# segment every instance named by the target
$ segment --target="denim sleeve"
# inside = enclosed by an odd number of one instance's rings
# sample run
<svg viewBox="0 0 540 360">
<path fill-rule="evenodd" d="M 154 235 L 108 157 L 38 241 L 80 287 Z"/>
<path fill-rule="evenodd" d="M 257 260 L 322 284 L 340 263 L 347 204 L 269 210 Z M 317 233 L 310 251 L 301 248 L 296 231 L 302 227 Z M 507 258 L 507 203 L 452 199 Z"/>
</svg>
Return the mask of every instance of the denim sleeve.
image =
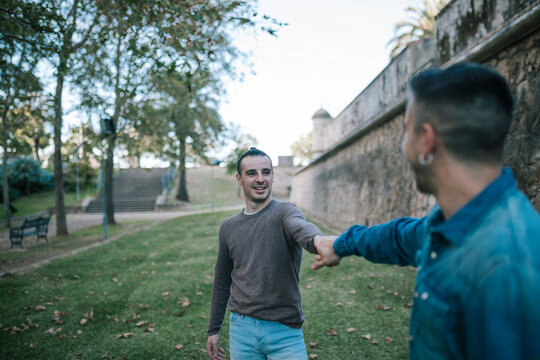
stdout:
<svg viewBox="0 0 540 360">
<path fill-rule="evenodd" d="M 421 248 L 426 218 L 417 219 L 403 217 L 405 218 L 399 218 L 387 223 L 370 227 L 359 225 L 353 225 L 344 233 L 338 237 L 334 244 L 334 250 L 338 256 L 342 257 L 352 255 L 361 256 L 374 263 L 379 263 L 417 266 L 415 259 L 416 253 Z"/>
<path fill-rule="evenodd" d="M 540 319 L 540 312 L 538 305 L 540 294 L 539 270 L 526 265 L 513 263 L 498 266 L 487 274 L 485 278 L 473 289 L 467 301 L 462 318 L 462 331 L 465 341 L 465 352 L 467 358 L 474 359 L 534 359 L 540 354 L 540 345 L 538 332 Z"/>
</svg>

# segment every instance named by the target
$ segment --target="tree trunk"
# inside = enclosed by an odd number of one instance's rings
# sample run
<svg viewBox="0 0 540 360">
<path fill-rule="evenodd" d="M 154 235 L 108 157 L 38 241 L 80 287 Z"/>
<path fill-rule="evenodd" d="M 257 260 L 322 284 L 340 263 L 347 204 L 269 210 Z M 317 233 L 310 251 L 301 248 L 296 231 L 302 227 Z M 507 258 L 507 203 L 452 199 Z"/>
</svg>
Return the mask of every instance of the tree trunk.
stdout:
<svg viewBox="0 0 540 360">
<path fill-rule="evenodd" d="M 40 141 L 39 137 L 36 137 L 35 139 L 34 137 L 33 153 L 34 158 L 37 162 L 41 164 L 39 154 L 39 149 Z"/>
<path fill-rule="evenodd" d="M 58 68 L 56 90 L 54 100 L 54 156 L 53 154 L 54 162 L 55 209 L 56 219 L 56 236 L 64 236 L 68 234 L 64 198 L 64 185 L 62 161 L 61 149 L 62 147 L 62 141 L 61 137 L 63 112 L 62 107 L 62 96 L 64 81 L 65 71 L 67 64 L 67 58 L 61 55 Z"/>
<path fill-rule="evenodd" d="M 7 108 L 4 112 L 2 119 L 2 146 L 3 150 L 2 163 L 2 186 L 3 190 L 2 197 L 3 195 L 4 216 L 4 220 L 6 228 L 11 228 L 11 218 L 9 192 L 7 169 L 8 152 L 7 151 L 7 136 L 8 138 L 6 122 L 7 118 Z"/>
<path fill-rule="evenodd" d="M 178 190 L 176 198 L 177 200 L 184 201 L 188 202 L 189 200 L 186 181 L 186 146 L 185 139 L 180 140 L 180 165 L 179 169 L 180 177 Z"/>
<path fill-rule="evenodd" d="M 113 156 L 116 136 L 112 135 L 107 140 L 107 148 L 106 152 L 107 154 L 105 162 L 105 175 L 106 203 L 106 207 L 107 219 L 109 224 L 116 224 L 114 217 L 113 192 L 113 182 L 114 160 Z"/>
</svg>

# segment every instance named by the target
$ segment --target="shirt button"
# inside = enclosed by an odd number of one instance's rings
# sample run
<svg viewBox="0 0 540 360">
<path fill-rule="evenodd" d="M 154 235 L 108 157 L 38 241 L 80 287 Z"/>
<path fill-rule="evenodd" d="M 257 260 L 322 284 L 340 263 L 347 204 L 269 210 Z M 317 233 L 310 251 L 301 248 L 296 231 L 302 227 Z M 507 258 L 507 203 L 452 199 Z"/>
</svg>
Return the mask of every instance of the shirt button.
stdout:
<svg viewBox="0 0 540 360">
<path fill-rule="evenodd" d="M 434 251 L 433 250 L 430 254 L 431 259 L 436 259 L 437 257 L 437 253 Z"/>
<path fill-rule="evenodd" d="M 428 297 L 429 296 L 427 292 L 423 292 L 421 295 L 421 299 L 424 300 L 426 300 Z"/>
</svg>

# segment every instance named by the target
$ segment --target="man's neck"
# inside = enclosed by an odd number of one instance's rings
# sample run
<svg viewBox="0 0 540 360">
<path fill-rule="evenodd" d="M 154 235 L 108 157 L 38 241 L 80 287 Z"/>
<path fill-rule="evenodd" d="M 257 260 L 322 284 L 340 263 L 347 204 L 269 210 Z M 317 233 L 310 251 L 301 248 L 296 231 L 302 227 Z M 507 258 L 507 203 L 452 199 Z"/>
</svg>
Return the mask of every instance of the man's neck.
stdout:
<svg viewBox="0 0 540 360">
<path fill-rule="evenodd" d="M 260 211 L 263 209 L 271 202 L 272 198 L 270 195 L 264 202 L 256 202 L 250 201 L 247 199 L 245 199 L 245 212 L 248 213 L 255 213 Z"/>
<path fill-rule="evenodd" d="M 449 219 L 464 206 L 480 193 L 502 173 L 502 165 L 470 164 L 465 164 L 455 161 L 448 161 L 445 166 L 437 168 L 435 177 L 437 192 L 435 196 L 443 214 L 445 219 Z"/>
</svg>

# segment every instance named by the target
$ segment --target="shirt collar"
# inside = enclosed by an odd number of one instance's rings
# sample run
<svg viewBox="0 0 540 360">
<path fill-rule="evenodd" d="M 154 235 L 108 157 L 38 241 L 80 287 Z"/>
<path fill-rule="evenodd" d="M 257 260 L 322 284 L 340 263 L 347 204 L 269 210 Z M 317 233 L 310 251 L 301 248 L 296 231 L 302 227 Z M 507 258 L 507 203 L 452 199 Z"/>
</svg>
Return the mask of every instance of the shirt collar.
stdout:
<svg viewBox="0 0 540 360">
<path fill-rule="evenodd" d="M 461 243 L 464 239 L 466 234 L 472 231 L 483 218 L 487 214 L 488 210 L 505 197 L 508 190 L 515 187 L 516 183 L 510 168 L 503 168 L 502 174 L 490 184 L 481 192 L 464 206 L 449 219 L 446 222 L 440 208 L 437 204 L 428 216 L 428 228 L 429 232 L 438 232 L 446 239 L 451 242 L 457 244 Z"/>
</svg>

